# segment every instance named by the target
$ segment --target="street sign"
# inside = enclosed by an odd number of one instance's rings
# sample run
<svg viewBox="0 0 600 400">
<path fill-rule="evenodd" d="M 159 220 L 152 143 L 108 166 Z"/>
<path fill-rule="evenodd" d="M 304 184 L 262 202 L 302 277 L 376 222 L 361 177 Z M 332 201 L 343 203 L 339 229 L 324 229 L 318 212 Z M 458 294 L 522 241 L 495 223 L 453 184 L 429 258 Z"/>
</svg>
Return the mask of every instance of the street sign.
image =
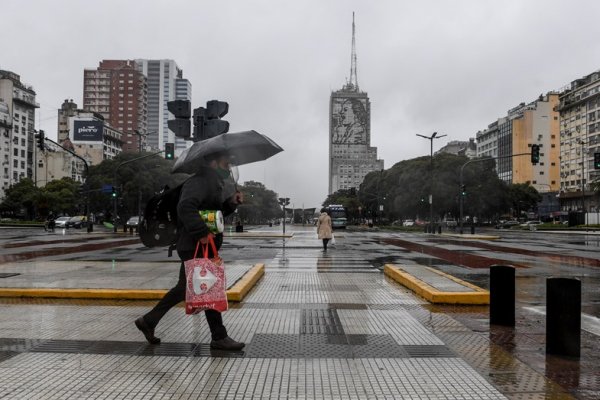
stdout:
<svg viewBox="0 0 600 400">
<path fill-rule="evenodd" d="M 102 187 L 102 193 L 112 193 L 113 189 L 113 185 L 109 184 L 103 184 Z"/>
</svg>

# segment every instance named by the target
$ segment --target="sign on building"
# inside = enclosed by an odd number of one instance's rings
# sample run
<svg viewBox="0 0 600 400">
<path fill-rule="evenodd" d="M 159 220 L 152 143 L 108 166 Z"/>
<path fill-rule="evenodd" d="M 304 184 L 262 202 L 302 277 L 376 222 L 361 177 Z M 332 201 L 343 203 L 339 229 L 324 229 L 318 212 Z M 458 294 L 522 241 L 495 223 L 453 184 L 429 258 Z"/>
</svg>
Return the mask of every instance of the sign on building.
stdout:
<svg viewBox="0 0 600 400">
<path fill-rule="evenodd" d="M 104 125 L 103 121 L 91 120 L 73 120 L 73 142 L 102 142 L 103 136 Z"/>
</svg>

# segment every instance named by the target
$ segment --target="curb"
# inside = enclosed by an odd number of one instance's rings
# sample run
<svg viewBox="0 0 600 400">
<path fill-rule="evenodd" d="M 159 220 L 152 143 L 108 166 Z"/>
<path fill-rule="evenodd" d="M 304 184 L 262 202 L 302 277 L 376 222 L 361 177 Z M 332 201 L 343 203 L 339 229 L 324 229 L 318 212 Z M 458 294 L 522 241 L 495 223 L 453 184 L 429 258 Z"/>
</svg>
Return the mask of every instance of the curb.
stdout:
<svg viewBox="0 0 600 400">
<path fill-rule="evenodd" d="M 416 278 L 400 268 L 387 263 L 384 267 L 384 274 L 404 286 L 411 290 L 428 301 L 435 304 L 453 304 L 476 305 L 489 305 L 489 292 L 483 289 L 437 270 L 427 267 L 427 269 L 438 274 L 463 286 L 470 288 L 474 292 L 443 292 L 436 289 L 427 283 Z"/>
<path fill-rule="evenodd" d="M 466 239 L 487 240 L 500 240 L 501 238 L 500 236 L 492 235 L 463 234 L 456 234 L 442 233 L 442 236 L 462 239 Z"/>
<path fill-rule="evenodd" d="M 123 300 L 159 300 L 169 291 L 162 289 L 85 289 L 79 288 L 75 289 L 47 288 L 0 288 L 0 298 L 44 298 L 67 299 L 100 299 Z M 227 300 L 240 302 L 250 290 L 264 274 L 265 267 L 264 264 L 256 264 L 249 270 L 231 288 L 227 290 Z"/>
</svg>

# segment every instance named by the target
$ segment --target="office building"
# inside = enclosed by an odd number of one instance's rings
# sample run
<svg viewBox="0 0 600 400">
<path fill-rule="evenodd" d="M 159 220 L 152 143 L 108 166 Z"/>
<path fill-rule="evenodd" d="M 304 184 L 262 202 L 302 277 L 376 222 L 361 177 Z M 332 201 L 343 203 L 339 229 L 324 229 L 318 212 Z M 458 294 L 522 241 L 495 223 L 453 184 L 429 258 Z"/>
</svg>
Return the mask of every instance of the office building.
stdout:
<svg viewBox="0 0 600 400">
<path fill-rule="evenodd" d="M 360 90 L 357 81 L 354 16 L 353 15 L 352 32 L 352 51 L 350 80 L 344 85 L 342 89 L 331 93 L 329 111 L 329 195 L 339 190 L 347 190 L 353 188 L 359 188 L 364 178 L 369 172 L 383 170 L 384 166 L 383 160 L 377 160 L 377 148 L 370 146 L 371 137 L 370 124 L 370 101 L 367 93 Z"/>
<path fill-rule="evenodd" d="M 167 122 L 170 117 L 167 106 L 167 101 L 178 100 L 191 100 L 191 84 L 188 80 L 183 78 L 183 72 L 173 60 L 164 59 L 158 60 L 136 59 L 136 65 L 139 71 L 147 77 L 147 109 L 148 113 L 147 124 L 147 143 L 153 149 L 164 150 L 164 143 L 170 142 L 175 143 L 176 156 L 193 142 L 178 138 L 168 128 Z"/>
</svg>

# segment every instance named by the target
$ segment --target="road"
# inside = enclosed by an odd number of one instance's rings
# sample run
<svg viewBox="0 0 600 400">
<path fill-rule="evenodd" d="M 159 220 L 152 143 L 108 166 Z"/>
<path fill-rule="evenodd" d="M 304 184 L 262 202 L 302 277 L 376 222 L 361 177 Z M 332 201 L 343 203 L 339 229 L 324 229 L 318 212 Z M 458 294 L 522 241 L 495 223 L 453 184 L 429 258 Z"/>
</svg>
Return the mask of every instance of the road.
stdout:
<svg viewBox="0 0 600 400">
<path fill-rule="evenodd" d="M 486 230 L 478 233 L 498 235 L 499 239 L 494 241 L 473 239 L 467 233 L 461 237 L 376 230 L 351 229 L 336 232 L 336 244 L 326 253 L 322 252 L 313 226 L 288 225 L 285 230 L 291 237 L 281 238 L 281 227 L 251 227 L 247 236 L 229 233 L 221 252 L 226 263 L 266 263 L 266 274 L 282 272 L 290 273 L 307 271 L 341 273 L 336 275 L 363 273 L 381 274 L 385 263 L 404 265 L 419 264 L 433 267 L 484 288 L 489 288 L 489 266 L 495 264 L 516 266 L 517 311 L 516 329 L 490 326 L 488 306 L 425 306 L 431 316 L 443 313 L 472 331 L 482 333 L 494 344 L 580 398 L 594 398 L 600 391 L 600 382 L 597 375 L 600 365 L 600 234 L 572 233 L 552 233 L 537 231 Z M 116 264 L 120 262 L 177 263 L 177 257 L 169 258 L 165 249 L 145 249 L 134 235 L 97 230 L 89 234 L 82 230 L 62 230 L 51 233 L 38 229 L 14 229 L 0 229 L 0 273 L 3 265 L 17 265 L 34 260 L 42 265 L 44 261 L 66 261 L 73 263 L 92 261 Z M 580 360 L 567 360 L 545 355 L 545 314 L 546 278 L 559 276 L 579 279 L 582 284 L 582 354 Z M 316 258 L 313 265 L 305 260 Z M 479 371 L 487 373 L 485 365 Z"/>
</svg>

